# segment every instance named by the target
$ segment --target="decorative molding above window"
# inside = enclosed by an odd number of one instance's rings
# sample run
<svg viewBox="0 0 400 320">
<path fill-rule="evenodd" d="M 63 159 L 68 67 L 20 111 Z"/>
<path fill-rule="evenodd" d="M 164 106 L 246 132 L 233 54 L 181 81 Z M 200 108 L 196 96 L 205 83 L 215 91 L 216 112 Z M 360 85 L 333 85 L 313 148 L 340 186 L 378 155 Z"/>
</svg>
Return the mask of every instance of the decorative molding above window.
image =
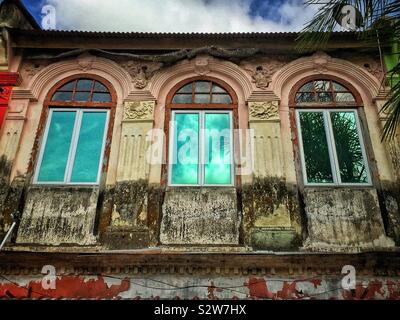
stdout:
<svg viewBox="0 0 400 320">
<path fill-rule="evenodd" d="M 154 110 L 155 106 L 155 102 L 153 101 L 128 101 L 130 102 L 125 102 L 124 107 L 124 113 L 123 120 L 147 120 L 152 121 L 153 119 Z"/>
<path fill-rule="evenodd" d="M 277 101 L 268 101 L 264 102 L 250 102 L 248 103 L 249 109 L 249 119 L 250 121 L 255 120 L 275 120 L 273 121 L 279 120 L 279 102 Z"/>
<path fill-rule="evenodd" d="M 146 64 L 131 60 L 127 62 L 122 65 L 123 67 L 130 75 L 135 88 L 138 89 L 144 89 L 148 84 L 151 79 L 155 73 L 157 71 L 162 68 L 162 63 L 146 63 Z"/>
</svg>

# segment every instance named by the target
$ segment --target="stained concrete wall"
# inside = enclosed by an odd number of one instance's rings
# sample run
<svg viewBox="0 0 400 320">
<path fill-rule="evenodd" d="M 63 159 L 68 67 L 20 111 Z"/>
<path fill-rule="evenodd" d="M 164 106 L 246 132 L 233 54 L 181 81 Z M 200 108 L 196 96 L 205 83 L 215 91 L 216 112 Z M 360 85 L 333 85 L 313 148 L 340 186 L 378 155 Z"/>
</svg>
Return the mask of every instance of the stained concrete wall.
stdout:
<svg viewBox="0 0 400 320">
<path fill-rule="evenodd" d="M 308 249 L 318 248 L 323 250 L 332 251 L 339 251 L 341 247 L 350 251 L 351 247 L 367 249 L 380 249 L 394 247 L 394 242 L 386 236 L 376 189 L 370 188 L 337 188 L 333 189 L 315 188 L 306 188 L 303 193 L 304 195 L 305 211 L 308 219 L 308 237 L 304 247 Z"/>
<path fill-rule="evenodd" d="M 93 245 L 97 242 L 94 233 L 94 229 L 99 188 L 97 187 L 75 187 L 61 188 L 37 186 L 33 186 L 28 189 L 25 207 L 23 212 L 21 221 L 18 229 L 17 244 L 33 244 L 55 246 L 64 244 Z"/>
<path fill-rule="evenodd" d="M 196 245 L 218 245 L 222 244 L 229 245 L 239 245 L 239 228 L 241 224 L 241 213 L 238 208 L 236 189 L 231 187 L 212 187 L 198 188 L 180 187 L 178 188 L 170 188 L 166 192 L 162 209 L 162 218 L 160 236 L 160 240 L 162 244 Z"/>
<path fill-rule="evenodd" d="M 206 56 L 208 74 L 226 81 L 238 94 L 238 122 L 241 129 L 254 129 L 254 173 L 242 177 L 243 184 L 232 190 L 205 188 L 179 189 L 165 189 L 161 182 L 166 179 L 159 163 L 155 172 L 146 162 L 146 151 L 149 145 L 147 131 L 154 127 L 163 129 L 166 96 L 176 82 L 199 74 L 197 59 L 183 61 L 175 65 L 164 68 L 149 79 L 149 88 L 142 90 L 133 89 L 132 80 L 119 62 L 92 56 L 86 61 L 94 74 L 105 76 L 100 66 L 108 68 L 119 97 L 110 165 L 103 178 L 105 194 L 97 190 L 68 193 L 69 187 L 55 188 L 28 188 L 30 173 L 27 169 L 44 99 L 51 87 L 58 81 L 81 70 L 83 59 L 73 58 L 60 62 L 57 68 L 37 68 L 22 82 L 11 102 L 11 115 L 7 120 L 0 142 L 0 156 L 5 155 L 5 162 L 12 172 L 2 181 L 0 201 L 7 204 L 7 214 L 20 207 L 25 207 L 16 243 L 62 244 L 95 244 L 95 221 L 100 220 L 99 237 L 104 248 L 114 249 L 141 248 L 160 244 L 171 245 L 244 245 L 256 250 L 325 250 L 327 242 L 335 250 L 352 250 L 359 245 L 367 249 L 391 248 L 391 243 L 385 233 L 398 239 L 399 183 L 395 180 L 396 156 L 392 167 L 382 144 L 378 140 L 379 133 L 378 116 L 367 88 L 348 75 L 344 69 L 349 67 L 348 62 L 317 54 L 292 64 L 289 60 L 281 66 L 287 81 L 282 81 L 271 76 L 271 86 L 261 89 L 252 80 L 251 75 L 238 64 Z M 373 136 L 372 148 L 377 155 L 378 173 L 384 185 L 383 190 L 367 188 L 353 194 L 353 200 L 334 189 L 318 195 L 308 192 L 299 198 L 301 188 L 297 183 L 288 102 L 289 89 L 303 77 L 315 73 L 312 65 L 324 64 L 324 73 L 338 74 L 336 68 L 341 67 L 343 80 L 353 81 L 365 101 L 366 121 Z M 10 194 L 11 178 L 28 174 L 18 192 Z M 385 210 L 388 216 L 393 235 L 383 229 Z M 0 224 L 9 226 L 10 220 L 2 211 Z M 59 227 L 60 222 L 71 234 L 67 234 Z M 26 193 L 26 203 L 17 196 Z M 347 233 L 365 233 L 355 238 Z M 16 70 L 25 64 L 12 66 Z M 23 69 L 20 73 L 26 75 L 28 70 Z M 257 60 L 251 67 L 257 67 Z M 361 74 L 371 80 L 368 74 Z M 364 128 L 367 136 L 369 128 Z M 360 68 L 352 66 L 353 71 Z"/>
</svg>

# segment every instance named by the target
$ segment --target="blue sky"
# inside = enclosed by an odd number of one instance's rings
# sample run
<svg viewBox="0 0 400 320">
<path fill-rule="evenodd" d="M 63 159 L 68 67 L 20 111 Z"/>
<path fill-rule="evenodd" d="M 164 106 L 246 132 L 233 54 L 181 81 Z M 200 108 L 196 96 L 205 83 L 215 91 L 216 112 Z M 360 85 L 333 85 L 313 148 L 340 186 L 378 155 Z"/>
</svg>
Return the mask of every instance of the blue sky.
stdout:
<svg viewBox="0 0 400 320">
<path fill-rule="evenodd" d="M 22 0 L 28 9 L 40 24 L 42 7 L 47 4 L 53 5 L 56 9 L 56 23 L 57 29 L 91 30 L 102 31 L 158 31 L 191 32 L 280 31 L 298 31 L 313 15 L 315 8 L 306 8 L 303 4 L 303 0 L 145 0 L 120 0 L 116 1 L 98 0 Z"/>
</svg>

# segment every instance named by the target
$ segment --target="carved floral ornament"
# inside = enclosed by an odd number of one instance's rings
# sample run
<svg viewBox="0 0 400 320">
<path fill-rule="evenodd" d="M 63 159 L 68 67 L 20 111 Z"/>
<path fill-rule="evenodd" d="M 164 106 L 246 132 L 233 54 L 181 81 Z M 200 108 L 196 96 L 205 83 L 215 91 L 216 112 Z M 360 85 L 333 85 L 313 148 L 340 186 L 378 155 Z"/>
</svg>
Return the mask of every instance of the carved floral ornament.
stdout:
<svg viewBox="0 0 400 320">
<path fill-rule="evenodd" d="M 322 51 L 317 51 L 319 52 L 314 53 L 312 57 L 313 67 L 315 73 L 324 73 L 328 72 L 328 65 L 332 59 L 329 55 Z"/>
<path fill-rule="evenodd" d="M 210 58 L 209 56 L 201 55 L 194 58 L 192 64 L 193 64 L 194 72 L 198 75 L 204 75 L 210 72 L 210 68 L 209 63 Z"/>
<path fill-rule="evenodd" d="M 249 120 L 279 120 L 279 102 L 277 101 L 269 101 L 265 102 L 249 102 Z"/>
<path fill-rule="evenodd" d="M 124 107 L 124 115 L 123 119 L 126 120 L 153 120 L 153 115 L 155 106 L 155 102 L 153 101 L 128 101 L 130 102 L 125 102 Z"/>
<path fill-rule="evenodd" d="M 257 63 L 253 64 L 246 63 L 243 65 L 244 69 L 249 72 L 252 78 L 252 82 L 254 83 L 256 87 L 260 89 L 265 90 L 269 87 L 272 80 L 272 76 L 286 63 L 278 59 L 269 58 L 258 64 Z"/>
<path fill-rule="evenodd" d="M 122 64 L 122 65 L 129 73 L 136 89 L 144 89 L 148 84 L 151 79 L 157 70 L 158 71 L 163 65 L 160 63 L 143 63 L 132 60 Z"/>
<path fill-rule="evenodd" d="M 86 52 L 80 55 L 76 58 L 76 61 L 78 65 L 79 69 L 85 72 L 91 70 L 95 61 L 96 61 L 96 56 L 91 55 L 91 54 Z"/>
</svg>

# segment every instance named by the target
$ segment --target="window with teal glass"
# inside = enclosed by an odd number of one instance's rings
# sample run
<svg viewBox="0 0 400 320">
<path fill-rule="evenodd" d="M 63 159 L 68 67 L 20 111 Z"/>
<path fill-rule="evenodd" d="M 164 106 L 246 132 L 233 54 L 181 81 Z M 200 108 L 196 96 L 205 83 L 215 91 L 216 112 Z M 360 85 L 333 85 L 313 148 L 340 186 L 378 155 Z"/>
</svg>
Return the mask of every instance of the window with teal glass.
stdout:
<svg viewBox="0 0 400 320">
<path fill-rule="evenodd" d="M 216 186 L 233 185 L 233 158 L 232 123 L 232 115 L 231 111 L 172 111 L 172 115 L 170 137 L 170 146 L 169 181 L 170 185 L 201 185 Z"/>
<path fill-rule="evenodd" d="M 299 131 L 302 162 L 305 184 L 370 184 L 370 178 L 365 151 L 358 118 L 357 111 L 348 109 L 331 109 L 305 110 L 297 110 L 297 118 Z"/>
<path fill-rule="evenodd" d="M 50 109 L 49 115 L 38 162 L 35 178 L 35 183 L 52 184 L 97 184 L 99 181 L 99 177 L 104 150 L 108 120 L 108 111 L 100 109 Z"/>
</svg>

